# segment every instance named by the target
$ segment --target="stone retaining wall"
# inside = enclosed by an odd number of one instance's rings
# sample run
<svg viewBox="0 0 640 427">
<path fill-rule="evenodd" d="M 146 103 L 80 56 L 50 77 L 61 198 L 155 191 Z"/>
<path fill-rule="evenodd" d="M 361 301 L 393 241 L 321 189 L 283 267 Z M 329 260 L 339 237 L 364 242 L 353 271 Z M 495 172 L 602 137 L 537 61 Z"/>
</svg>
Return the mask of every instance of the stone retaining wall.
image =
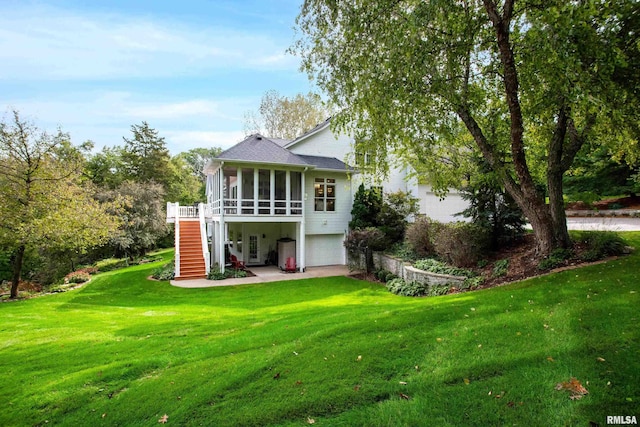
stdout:
<svg viewBox="0 0 640 427">
<path fill-rule="evenodd" d="M 384 254 L 380 252 L 373 253 L 374 265 L 376 269 L 383 269 L 393 273 L 407 282 L 415 281 L 427 285 L 447 285 L 461 289 L 464 285 L 465 277 L 427 272 L 414 267 L 409 263 Z"/>
<path fill-rule="evenodd" d="M 621 209 L 617 210 L 566 210 L 566 217 L 623 217 L 640 218 L 640 210 L 626 209 Z"/>
</svg>

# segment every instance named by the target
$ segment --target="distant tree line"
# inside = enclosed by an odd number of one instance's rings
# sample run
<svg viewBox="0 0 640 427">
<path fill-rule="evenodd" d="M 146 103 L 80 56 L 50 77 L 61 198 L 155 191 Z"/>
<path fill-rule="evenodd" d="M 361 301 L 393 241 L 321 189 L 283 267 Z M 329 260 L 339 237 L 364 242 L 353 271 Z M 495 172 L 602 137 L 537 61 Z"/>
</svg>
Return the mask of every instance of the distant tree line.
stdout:
<svg viewBox="0 0 640 427">
<path fill-rule="evenodd" d="M 75 147 L 71 142 L 69 135 L 59 130 L 52 134 L 41 130 L 33 123 L 22 118 L 18 111 L 13 111 L 10 119 L 0 122 L 0 267 L 0 280 L 11 280 L 11 298 L 17 297 L 20 280 L 30 280 L 46 285 L 59 280 L 79 265 L 110 257 L 142 257 L 150 250 L 160 246 L 173 244 L 171 229 L 166 225 L 165 208 L 167 200 L 187 205 L 204 199 L 204 177 L 202 169 L 207 160 L 220 153 L 220 148 L 196 148 L 171 157 L 164 139 L 146 122 L 131 126 L 131 136 L 123 138 L 123 146 L 106 147 L 92 154 L 93 144 L 89 141 Z"/>
</svg>

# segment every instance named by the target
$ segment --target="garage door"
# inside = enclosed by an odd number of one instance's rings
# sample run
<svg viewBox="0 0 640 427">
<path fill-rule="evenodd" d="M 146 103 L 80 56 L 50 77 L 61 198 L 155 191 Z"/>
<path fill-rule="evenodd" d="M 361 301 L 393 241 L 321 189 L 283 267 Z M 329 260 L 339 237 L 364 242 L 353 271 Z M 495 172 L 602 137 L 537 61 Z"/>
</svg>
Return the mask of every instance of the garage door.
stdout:
<svg viewBox="0 0 640 427">
<path fill-rule="evenodd" d="M 345 264 L 345 249 L 343 245 L 344 234 L 338 234 L 334 235 L 306 235 L 306 266 L 340 265 Z"/>
</svg>

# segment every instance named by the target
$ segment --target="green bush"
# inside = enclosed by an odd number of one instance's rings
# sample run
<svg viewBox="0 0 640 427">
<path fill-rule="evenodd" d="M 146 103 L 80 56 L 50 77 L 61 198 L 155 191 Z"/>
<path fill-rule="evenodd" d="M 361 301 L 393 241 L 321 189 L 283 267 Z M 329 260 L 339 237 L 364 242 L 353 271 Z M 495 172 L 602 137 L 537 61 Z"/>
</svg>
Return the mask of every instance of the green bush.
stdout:
<svg viewBox="0 0 640 427">
<path fill-rule="evenodd" d="M 420 258 L 421 258 L 413 249 L 407 241 L 397 243 L 391 247 L 391 249 L 385 251 L 385 253 L 401 260 L 404 261 L 412 262 Z"/>
<path fill-rule="evenodd" d="M 175 278 L 175 265 L 173 261 L 158 268 L 153 272 L 152 277 L 157 280 L 163 280 L 161 281 L 171 280 Z"/>
<path fill-rule="evenodd" d="M 385 283 L 398 277 L 395 274 L 390 271 L 383 269 L 378 269 L 374 274 L 377 279 Z"/>
<path fill-rule="evenodd" d="M 496 261 L 494 264 L 493 272 L 492 273 L 492 277 L 501 277 L 506 275 L 509 265 L 509 259 L 501 259 L 503 260 Z"/>
<path fill-rule="evenodd" d="M 434 255 L 435 251 L 433 243 L 432 244 L 435 223 L 427 217 L 420 217 L 408 226 L 405 235 L 406 241 L 411 249 L 420 257 L 425 257 Z"/>
<path fill-rule="evenodd" d="M 591 191 L 584 191 L 573 194 L 569 195 L 569 202 L 582 202 L 591 208 L 594 202 L 601 200 L 601 196 Z"/>
<path fill-rule="evenodd" d="M 573 256 L 573 252 L 569 249 L 558 248 L 552 251 L 550 255 L 541 261 L 538 266 L 538 270 L 549 270 L 555 268 L 564 264 L 566 260 L 567 260 Z"/>
<path fill-rule="evenodd" d="M 627 245 L 626 241 L 616 233 L 611 231 L 589 231 L 580 233 L 580 240 L 586 244 L 588 249 L 582 256 L 582 259 L 586 261 L 595 261 L 610 256 L 614 256 L 623 254 Z"/>
<path fill-rule="evenodd" d="M 103 272 L 110 271 L 122 268 L 129 266 L 128 260 L 125 258 L 110 258 L 95 262 L 95 266 L 99 272 Z"/>
<path fill-rule="evenodd" d="M 397 278 L 387 282 L 386 286 L 389 291 L 397 295 L 406 296 L 423 296 L 427 295 L 428 290 L 427 286 L 419 282 L 414 281 L 410 282 L 405 282 L 403 279 Z"/>
<path fill-rule="evenodd" d="M 84 271 L 77 271 L 67 275 L 65 278 L 65 282 L 71 284 L 75 284 L 84 283 L 90 280 L 91 277 L 90 274 Z"/>
<path fill-rule="evenodd" d="M 455 276 L 470 277 L 474 277 L 477 275 L 473 271 L 448 265 L 442 262 L 431 258 L 419 260 L 414 263 L 414 267 L 421 270 L 439 274 L 445 274 Z"/>
<path fill-rule="evenodd" d="M 469 277 L 465 279 L 461 288 L 459 289 L 464 290 L 468 290 L 475 289 L 481 285 L 484 281 L 484 278 L 481 276 L 477 276 L 473 277 Z"/>
<path fill-rule="evenodd" d="M 354 230 L 349 233 L 344 241 L 344 245 L 347 250 L 350 266 L 354 269 L 362 268 L 362 261 L 364 261 L 364 267 L 367 273 L 371 272 L 374 268 L 373 255 L 373 251 L 379 251 L 385 249 L 385 235 L 379 230 L 370 226 L 370 228 L 360 229 Z"/>
<path fill-rule="evenodd" d="M 213 280 L 223 280 L 229 278 L 242 278 L 247 277 L 247 272 L 243 270 L 229 269 L 225 269 L 224 273 L 218 269 L 211 269 L 206 279 Z"/>
<path fill-rule="evenodd" d="M 468 267 L 476 265 L 478 261 L 484 257 L 490 246 L 490 237 L 486 229 L 478 225 L 471 223 L 458 223 L 443 224 L 436 230 L 434 241 L 434 248 L 438 257 L 444 260 L 448 263 L 458 267 Z"/>
</svg>

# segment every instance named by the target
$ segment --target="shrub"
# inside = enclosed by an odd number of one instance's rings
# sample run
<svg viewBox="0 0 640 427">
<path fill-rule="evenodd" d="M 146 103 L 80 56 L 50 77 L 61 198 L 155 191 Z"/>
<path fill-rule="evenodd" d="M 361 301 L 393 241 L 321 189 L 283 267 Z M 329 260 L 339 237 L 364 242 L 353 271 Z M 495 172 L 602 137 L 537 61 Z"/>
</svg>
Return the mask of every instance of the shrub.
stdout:
<svg viewBox="0 0 640 427">
<path fill-rule="evenodd" d="M 494 264 L 493 272 L 492 273 L 492 277 L 501 277 L 505 275 L 506 275 L 509 265 L 509 259 L 501 259 L 503 260 L 496 261 Z"/>
<path fill-rule="evenodd" d="M 594 192 L 590 191 L 584 191 L 573 194 L 569 196 L 569 202 L 582 202 L 590 208 L 592 207 L 594 202 L 601 200 L 600 196 Z"/>
<path fill-rule="evenodd" d="M 559 248 L 552 251 L 550 255 L 541 261 L 538 266 L 538 270 L 547 270 L 552 269 L 564 264 L 566 260 L 570 258 L 573 254 L 570 249 Z"/>
<path fill-rule="evenodd" d="M 247 277 L 247 272 L 243 270 L 229 269 L 225 269 L 224 273 L 218 269 L 211 269 L 206 279 L 213 280 L 223 280 L 229 278 L 242 278 Z"/>
<path fill-rule="evenodd" d="M 118 269 L 123 268 L 129 266 L 128 260 L 125 258 L 118 259 L 116 258 L 109 258 L 96 262 L 95 265 L 99 272 L 104 272 Z"/>
<path fill-rule="evenodd" d="M 438 229 L 435 235 L 434 242 L 434 248 L 438 256 L 448 263 L 458 267 L 469 267 L 477 264 L 478 261 L 483 258 L 485 254 L 489 249 L 489 235 L 485 229 L 472 223 L 459 223 L 442 224 Z"/>
<path fill-rule="evenodd" d="M 419 213 L 418 199 L 412 197 L 411 192 L 396 191 L 398 192 L 385 193 L 383 203 L 380 211 L 377 216 L 377 226 L 384 234 L 388 245 L 390 245 L 403 241 L 408 218 Z"/>
<path fill-rule="evenodd" d="M 614 256 L 624 254 L 627 243 L 617 233 L 610 231 L 588 231 L 580 234 L 580 240 L 586 244 L 588 248 L 586 252 L 582 255 L 582 259 L 586 261 L 593 261 L 602 259 L 608 256 Z"/>
<path fill-rule="evenodd" d="M 152 277 L 157 280 L 170 280 L 174 279 L 175 275 L 175 266 L 174 262 L 170 262 L 158 268 L 153 272 Z"/>
<path fill-rule="evenodd" d="M 484 281 L 484 277 L 480 276 L 477 276 L 473 277 L 469 277 L 464 281 L 462 287 L 460 288 L 466 290 L 470 289 L 474 289 L 480 286 Z"/>
<path fill-rule="evenodd" d="M 84 271 L 78 271 L 68 274 L 65 278 L 65 282 L 71 284 L 75 284 L 84 283 L 90 280 L 91 277 L 90 274 Z"/>
<path fill-rule="evenodd" d="M 377 220 L 377 216 L 382 208 L 382 194 L 380 190 L 375 188 L 365 188 L 364 184 L 360 184 L 359 188 L 354 196 L 354 200 L 351 213 L 352 219 L 349 224 L 350 229 L 362 229 L 370 227 L 374 227 L 378 225 Z"/>
<path fill-rule="evenodd" d="M 433 236 L 433 221 L 426 217 L 420 217 L 407 227 L 405 238 L 410 248 L 420 257 L 432 256 L 435 252 L 435 250 L 432 242 Z"/>
<path fill-rule="evenodd" d="M 407 261 L 412 262 L 420 258 L 420 256 L 413 250 L 409 244 L 405 241 L 406 242 L 399 242 L 392 246 L 392 248 L 384 252 L 388 254 L 403 261 Z"/>
<path fill-rule="evenodd" d="M 428 290 L 426 285 L 419 282 L 414 281 L 410 282 L 405 282 L 403 279 L 397 278 L 388 282 L 386 286 L 389 291 L 397 295 L 406 296 L 423 296 L 427 295 Z"/>
<path fill-rule="evenodd" d="M 398 277 L 395 274 L 390 271 L 383 269 L 378 269 L 374 274 L 377 279 L 385 283 Z"/>
<path fill-rule="evenodd" d="M 381 231 L 375 228 L 367 228 L 360 230 L 354 230 L 350 232 L 344 242 L 344 245 L 347 250 L 349 258 L 350 266 L 356 269 L 361 268 L 361 263 L 362 257 L 364 257 L 365 269 L 367 273 L 371 272 L 374 266 L 373 259 L 373 252 L 384 249 L 385 236 Z"/>
<path fill-rule="evenodd" d="M 468 202 L 468 207 L 459 214 L 468 218 L 487 233 L 489 247 L 494 250 L 509 244 L 523 235 L 526 221 L 522 212 L 513 199 L 504 189 L 496 175 L 483 158 L 474 158 L 478 171 L 461 190 L 462 198 Z"/>
<path fill-rule="evenodd" d="M 445 274 L 455 276 L 469 277 L 474 277 L 477 275 L 473 271 L 456 267 L 451 266 L 444 263 L 434 259 L 429 258 L 421 260 L 414 262 L 414 267 L 421 270 L 439 274 Z"/>
</svg>

